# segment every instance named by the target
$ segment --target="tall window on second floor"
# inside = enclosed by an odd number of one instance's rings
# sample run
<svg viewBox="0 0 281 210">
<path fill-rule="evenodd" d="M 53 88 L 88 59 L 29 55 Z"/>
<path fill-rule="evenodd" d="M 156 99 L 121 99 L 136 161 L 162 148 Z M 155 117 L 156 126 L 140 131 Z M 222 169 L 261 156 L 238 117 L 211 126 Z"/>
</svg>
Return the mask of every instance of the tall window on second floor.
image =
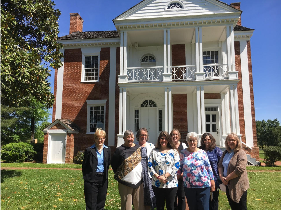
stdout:
<svg viewBox="0 0 281 210">
<path fill-rule="evenodd" d="M 207 75 L 205 76 L 210 77 L 217 76 L 219 75 L 218 66 L 218 51 L 203 51 L 203 67 L 204 71 Z"/>
<path fill-rule="evenodd" d="M 99 77 L 99 56 L 85 56 L 84 74 L 84 81 L 98 81 Z"/>
</svg>

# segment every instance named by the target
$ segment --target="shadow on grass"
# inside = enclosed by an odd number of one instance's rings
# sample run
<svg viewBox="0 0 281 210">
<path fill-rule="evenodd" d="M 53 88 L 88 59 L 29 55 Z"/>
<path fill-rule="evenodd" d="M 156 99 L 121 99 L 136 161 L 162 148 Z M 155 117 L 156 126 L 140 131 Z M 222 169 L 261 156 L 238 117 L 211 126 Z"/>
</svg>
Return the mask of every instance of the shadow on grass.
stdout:
<svg viewBox="0 0 281 210">
<path fill-rule="evenodd" d="M 14 170 L 1 170 L 1 183 L 3 183 L 6 179 L 18 176 L 21 176 L 22 174 L 22 172 Z"/>
</svg>

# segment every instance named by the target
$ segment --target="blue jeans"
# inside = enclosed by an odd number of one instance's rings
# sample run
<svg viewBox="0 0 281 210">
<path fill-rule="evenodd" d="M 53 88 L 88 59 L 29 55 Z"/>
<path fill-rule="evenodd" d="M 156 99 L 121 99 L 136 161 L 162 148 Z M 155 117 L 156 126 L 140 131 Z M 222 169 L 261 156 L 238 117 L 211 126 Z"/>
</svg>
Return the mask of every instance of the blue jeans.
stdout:
<svg viewBox="0 0 281 210">
<path fill-rule="evenodd" d="M 189 210 L 209 210 L 209 205 L 210 191 L 210 187 L 206 187 L 208 188 L 184 188 L 189 208 Z"/>
</svg>

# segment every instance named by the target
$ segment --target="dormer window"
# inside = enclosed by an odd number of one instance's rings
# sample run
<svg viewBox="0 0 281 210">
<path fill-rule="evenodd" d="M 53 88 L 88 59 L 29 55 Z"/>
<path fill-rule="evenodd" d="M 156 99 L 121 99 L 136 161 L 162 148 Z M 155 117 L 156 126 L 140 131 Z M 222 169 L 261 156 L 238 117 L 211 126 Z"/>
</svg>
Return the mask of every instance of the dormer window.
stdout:
<svg viewBox="0 0 281 210">
<path fill-rule="evenodd" d="M 168 4 L 167 9 L 183 9 L 183 7 L 182 3 L 178 2 L 172 2 Z"/>
</svg>

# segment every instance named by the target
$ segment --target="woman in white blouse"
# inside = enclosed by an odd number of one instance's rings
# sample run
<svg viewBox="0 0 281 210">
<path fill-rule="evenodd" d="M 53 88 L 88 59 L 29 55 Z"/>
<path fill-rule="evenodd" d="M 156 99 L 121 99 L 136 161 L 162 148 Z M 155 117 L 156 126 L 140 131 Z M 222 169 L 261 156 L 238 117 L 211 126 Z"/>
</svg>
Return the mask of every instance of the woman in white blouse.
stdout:
<svg viewBox="0 0 281 210">
<path fill-rule="evenodd" d="M 154 194 L 155 192 L 157 210 L 164 210 L 165 202 L 167 210 L 174 210 L 174 204 L 175 198 L 177 191 L 178 186 L 177 173 L 180 165 L 179 160 L 179 154 L 173 143 L 170 135 L 166 131 L 162 131 L 159 135 L 156 148 L 152 150 L 151 154 L 150 154 L 148 163 L 151 177 L 152 177 L 152 183 Z"/>
</svg>

